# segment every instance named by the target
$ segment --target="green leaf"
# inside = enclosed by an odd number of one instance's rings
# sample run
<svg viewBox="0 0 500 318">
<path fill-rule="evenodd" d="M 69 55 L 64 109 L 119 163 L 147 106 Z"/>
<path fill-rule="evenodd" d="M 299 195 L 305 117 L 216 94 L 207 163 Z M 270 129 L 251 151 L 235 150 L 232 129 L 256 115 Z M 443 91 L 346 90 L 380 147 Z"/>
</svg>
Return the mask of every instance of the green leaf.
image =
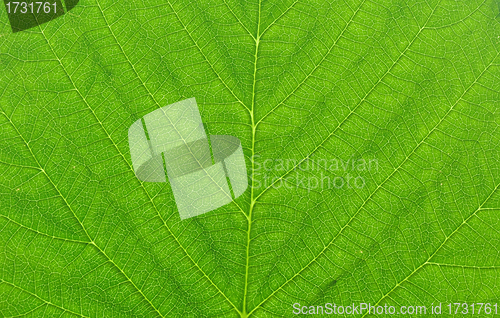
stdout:
<svg viewBox="0 0 500 318">
<path fill-rule="evenodd" d="M 239 1 L 234 0 L 152 1 L 83 0 L 69 13 L 32 29 L 12 34 L 6 11 L 0 10 L 0 317 L 291 317 L 296 303 L 301 306 L 367 304 L 396 306 L 425 305 L 429 314 L 431 304 L 464 302 L 499 303 L 500 297 L 500 31 L 498 1 L 327 1 L 323 0 Z M 141 182 L 134 176 L 126 132 L 131 124 L 152 110 L 195 96 L 208 134 L 237 136 L 242 142 L 250 180 L 248 190 L 230 205 L 181 222 L 169 184 Z"/>
</svg>

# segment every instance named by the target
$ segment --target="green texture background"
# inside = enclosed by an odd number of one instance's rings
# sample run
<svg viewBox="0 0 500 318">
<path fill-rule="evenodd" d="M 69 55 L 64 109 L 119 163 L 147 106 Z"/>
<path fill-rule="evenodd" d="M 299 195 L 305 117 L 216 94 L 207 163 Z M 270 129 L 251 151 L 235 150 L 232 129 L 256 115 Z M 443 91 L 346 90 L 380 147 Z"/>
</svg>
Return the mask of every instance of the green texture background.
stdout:
<svg viewBox="0 0 500 318">
<path fill-rule="evenodd" d="M 428 305 L 440 302 L 500 302 L 500 30 L 498 1 L 403 1 L 399 0 L 333 1 L 316 0 L 248 1 L 223 0 L 205 1 L 138 1 L 82 0 L 71 12 L 38 27 L 12 35 L 5 9 L 0 9 L 0 317 L 291 317 L 293 302 L 305 305 L 366 303 L 400 305 Z M 269 159 L 378 159 L 378 170 L 360 172 L 367 182 L 363 189 L 343 189 L 251 187 L 233 203 L 199 217 L 181 221 L 168 183 L 141 183 L 133 174 L 126 132 L 132 123 L 151 111 L 189 97 L 196 97 L 208 134 L 237 136 L 242 142 L 249 173 L 257 169 L 250 158 Z M 270 171 L 274 178 L 339 174 L 331 171 L 297 171 Z"/>
</svg>

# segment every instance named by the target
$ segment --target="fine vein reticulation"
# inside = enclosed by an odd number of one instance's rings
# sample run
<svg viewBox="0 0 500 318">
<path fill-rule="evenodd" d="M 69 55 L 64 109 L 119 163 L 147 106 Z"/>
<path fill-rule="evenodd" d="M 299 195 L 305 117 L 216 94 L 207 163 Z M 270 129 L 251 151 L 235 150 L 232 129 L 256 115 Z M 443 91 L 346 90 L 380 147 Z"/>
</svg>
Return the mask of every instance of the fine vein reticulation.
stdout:
<svg viewBox="0 0 500 318">
<path fill-rule="evenodd" d="M 81 2 L 71 12 L 39 27 L 11 35 L 7 17 L 0 16 L 0 142 L 0 316 L 163 317 L 292 317 L 295 304 L 318 307 L 326 303 L 406 306 L 439 303 L 498 303 L 500 299 L 499 227 L 500 197 L 500 78 L 500 26 L 496 1 L 449 2 L 353 1 L 175 1 L 128 3 L 98 0 Z M 228 206 L 181 222 L 168 184 L 142 182 L 135 177 L 127 145 L 127 127 L 151 111 L 192 96 L 197 99 L 207 134 L 237 136 L 242 142 L 249 172 L 249 189 Z M 333 159 L 345 162 L 375 161 L 377 168 L 333 168 L 323 164 Z M 334 182 L 359 177 L 363 186 Z M 269 164 L 280 161 L 293 163 L 285 166 Z"/>
</svg>

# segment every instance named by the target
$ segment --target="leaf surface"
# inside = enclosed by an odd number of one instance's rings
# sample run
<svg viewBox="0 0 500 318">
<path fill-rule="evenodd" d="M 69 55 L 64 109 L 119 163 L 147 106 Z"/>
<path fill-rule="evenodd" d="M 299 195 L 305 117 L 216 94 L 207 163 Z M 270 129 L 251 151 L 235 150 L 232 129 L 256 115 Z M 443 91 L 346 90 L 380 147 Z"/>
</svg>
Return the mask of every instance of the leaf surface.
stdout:
<svg viewBox="0 0 500 318">
<path fill-rule="evenodd" d="M 0 317 L 291 317 L 294 304 L 309 305 L 366 303 L 399 306 L 462 302 L 500 302 L 500 281 L 500 30 L 498 1 L 268 1 L 133 1 L 83 0 L 69 13 L 38 27 L 12 35 L 6 13 L 0 12 Z M 245 193 L 228 206 L 181 222 L 169 184 L 141 182 L 135 177 L 128 147 L 127 131 L 131 124 L 152 110 L 195 96 L 208 134 L 237 136 L 242 142 L 251 184 Z"/>
</svg>

